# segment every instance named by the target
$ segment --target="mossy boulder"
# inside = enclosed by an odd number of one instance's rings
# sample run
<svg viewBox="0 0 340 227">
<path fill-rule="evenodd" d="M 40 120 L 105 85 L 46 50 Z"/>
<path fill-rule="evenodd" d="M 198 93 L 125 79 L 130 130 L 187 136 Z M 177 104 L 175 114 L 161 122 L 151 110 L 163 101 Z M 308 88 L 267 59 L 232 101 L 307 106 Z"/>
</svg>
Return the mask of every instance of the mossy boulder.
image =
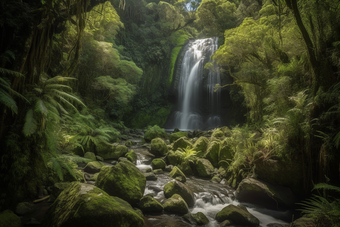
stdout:
<svg viewBox="0 0 340 227">
<path fill-rule="evenodd" d="M 160 138 L 159 138 L 152 139 L 150 153 L 154 154 L 156 157 L 160 157 L 165 156 L 168 151 L 168 149 L 166 143 Z"/>
<path fill-rule="evenodd" d="M 190 223 L 191 224 L 195 226 L 200 226 L 205 225 L 209 223 L 209 219 L 201 212 L 197 212 L 199 213 L 191 214 L 193 213 L 188 213 L 183 216 L 183 219 Z"/>
<path fill-rule="evenodd" d="M 218 129 L 214 130 L 211 136 L 212 137 L 219 138 L 223 138 L 224 137 L 224 133 L 219 127 Z"/>
<path fill-rule="evenodd" d="M 166 164 L 163 159 L 157 158 L 155 159 L 153 159 L 151 165 L 154 170 L 157 169 L 164 169 L 166 166 Z"/>
<path fill-rule="evenodd" d="M 203 155 L 204 155 L 208 147 L 209 142 L 208 138 L 204 137 L 200 137 L 194 144 L 193 146 L 193 150 L 197 151 L 198 155 L 198 156 Z"/>
<path fill-rule="evenodd" d="M 125 156 L 128 160 L 134 164 L 136 164 L 137 160 L 137 154 L 132 150 L 128 151 L 125 155 Z"/>
<path fill-rule="evenodd" d="M 195 204 L 194 195 L 190 188 L 189 188 L 184 184 L 178 181 L 174 180 L 166 184 L 163 189 L 165 197 L 168 198 L 169 198 L 175 194 L 178 194 L 185 200 L 189 207 L 191 207 Z"/>
<path fill-rule="evenodd" d="M 234 155 L 234 151 L 232 150 L 231 146 L 227 145 L 225 145 L 221 147 L 219 154 L 219 161 L 232 160 L 232 159 Z"/>
<path fill-rule="evenodd" d="M 97 161 L 95 161 L 91 162 L 87 163 L 87 164 L 84 169 L 85 172 L 90 173 L 96 173 L 100 172 L 100 170 L 104 165 L 105 167 L 105 164 L 101 162 Z"/>
<path fill-rule="evenodd" d="M 61 193 L 53 204 L 48 210 L 45 215 L 41 225 L 45 227 L 52 227 L 57 226 L 61 227 L 72 226 L 76 227 L 79 226 L 97 226 L 105 227 L 136 226 L 144 227 L 144 221 L 131 206 L 129 203 L 117 197 L 111 197 L 104 191 L 93 185 L 85 184 L 74 182 L 66 189 Z"/>
<path fill-rule="evenodd" d="M 156 138 L 166 138 L 167 136 L 166 131 L 165 133 L 164 129 L 160 128 L 159 126 L 155 125 L 155 126 L 148 128 L 145 133 L 144 138 L 146 142 L 149 142 Z"/>
<path fill-rule="evenodd" d="M 188 159 L 187 160 L 183 160 L 179 166 L 178 164 L 178 167 L 182 172 L 188 176 L 193 175 L 194 175 L 194 170 L 192 168 L 193 164 L 190 164 L 194 162 L 193 161 Z"/>
<path fill-rule="evenodd" d="M 182 161 L 182 156 L 181 152 L 177 151 L 175 152 L 171 151 L 170 150 L 167 154 L 166 158 L 169 164 L 175 166 L 181 163 Z"/>
<path fill-rule="evenodd" d="M 97 155 L 98 155 L 105 159 L 117 159 L 117 154 L 116 156 L 115 151 L 117 144 L 102 144 L 102 145 L 97 147 L 96 149 L 97 151 Z"/>
<path fill-rule="evenodd" d="M 184 173 L 176 166 L 175 166 L 169 174 L 169 176 L 180 181 L 180 182 L 185 183 L 186 181 L 186 177 Z"/>
<path fill-rule="evenodd" d="M 144 196 L 143 196 L 140 201 L 139 204 L 140 209 L 144 212 L 142 213 L 162 213 L 164 208 L 163 207 L 157 200 L 152 197 L 148 195 Z"/>
<path fill-rule="evenodd" d="M 114 153 L 112 154 L 111 158 L 117 160 L 121 157 L 124 157 L 128 152 L 128 148 L 126 146 L 122 145 L 118 145 L 115 149 Z"/>
<path fill-rule="evenodd" d="M 236 198 L 241 202 L 247 202 L 260 205 L 270 209 L 286 209 L 293 208 L 296 201 L 293 193 L 290 188 L 277 185 L 273 185 L 267 182 L 260 180 L 252 178 L 247 178 L 242 180 L 238 187 L 236 191 Z"/>
<path fill-rule="evenodd" d="M 155 174 L 156 173 L 150 172 L 146 172 L 148 173 L 144 173 L 144 175 L 146 178 L 146 180 L 151 181 L 157 181 L 158 178 L 157 177 Z"/>
<path fill-rule="evenodd" d="M 36 210 L 35 204 L 28 202 L 22 202 L 20 203 L 16 206 L 15 213 L 19 215 L 20 216 L 21 216 L 32 213 Z"/>
<path fill-rule="evenodd" d="M 188 146 L 190 150 L 191 147 L 192 149 L 192 145 L 193 146 L 191 142 L 185 138 L 182 137 L 180 138 L 174 142 L 173 146 L 173 150 L 178 150 L 179 148 L 186 149 Z"/>
<path fill-rule="evenodd" d="M 238 225 L 251 227 L 254 226 L 254 227 L 259 226 L 259 220 L 254 216 L 240 207 L 233 205 L 229 205 L 225 207 L 222 210 L 216 214 L 216 220 L 220 222 L 227 220 L 231 221 L 233 224 Z"/>
<path fill-rule="evenodd" d="M 184 199 L 179 195 L 178 194 L 174 194 L 168 199 L 167 200 L 163 205 L 165 211 L 171 213 L 176 214 L 183 215 L 189 212 L 188 206 Z"/>
<path fill-rule="evenodd" d="M 96 160 L 99 161 L 104 161 L 104 158 L 100 156 L 96 155 Z"/>
<path fill-rule="evenodd" d="M 209 160 L 214 167 L 217 167 L 218 165 L 220 149 L 220 143 L 216 141 L 214 141 L 210 143 L 208 147 L 205 156 L 204 154 L 204 158 Z"/>
<path fill-rule="evenodd" d="M 209 160 L 201 158 L 198 158 L 196 162 L 196 168 L 197 172 L 200 177 L 209 178 L 211 178 L 212 177 L 214 172 L 214 168 L 212 164 L 211 164 Z"/>
<path fill-rule="evenodd" d="M 156 169 L 152 171 L 154 174 L 162 174 L 165 172 L 161 169 Z"/>
<path fill-rule="evenodd" d="M 188 133 L 186 132 L 175 132 L 177 133 L 172 133 L 170 136 L 170 143 L 172 143 L 179 139 L 179 138 L 184 137 L 188 137 Z"/>
<path fill-rule="evenodd" d="M 87 152 L 84 154 L 84 158 L 90 159 L 94 161 L 96 161 L 96 155 L 92 152 Z"/>
<path fill-rule="evenodd" d="M 128 161 L 123 161 L 112 167 L 103 167 L 100 172 L 97 179 L 95 185 L 102 189 L 110 195 L 119 197 L 125 200 L 131 204 L 136 204 L 140 199 L 143 196 L 146 184 L 146 178 L 135 165 Z"/>
<path fill-rule="evenodd" d="M 5 210 L 0 213 L 0 227 L 21 227 L 22 225 L 20 217 L 19 217 L 10 210 Z"/>
</svg>

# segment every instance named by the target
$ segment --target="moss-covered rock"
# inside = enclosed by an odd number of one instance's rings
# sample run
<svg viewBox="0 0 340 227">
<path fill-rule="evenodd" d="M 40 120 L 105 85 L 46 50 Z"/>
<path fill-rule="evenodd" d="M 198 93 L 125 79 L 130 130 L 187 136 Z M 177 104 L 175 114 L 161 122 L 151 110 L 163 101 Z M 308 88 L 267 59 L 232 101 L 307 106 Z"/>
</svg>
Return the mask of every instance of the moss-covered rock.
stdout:
<svg viewBox="0 0 340 227">
<path fill-rule="evenodd" d="M 104 165 L 105 167 L 105 164 L 101 162 L 97 161 L 95 161 L 91 162 L 87 163 L 87 164 L 84 169 L 85 172 L 90 173 L 96 173 L 100 172 L 100 170 Z"/>
<path fill-rule="evenodd" d="M 188 206 L 184 199 L 179 195 L 178 194 L 174 194 L 163 204 L 164 210 L 167 212 L 176 214 L 183 215 L 189 212 Z"/>
<path fill-rule="evenodd" d="M 142 213 L 162 213 L 164 208 L 163 207 L 157 200 L 148 195 L 144 196 L 143 196 L 140 201 L 139 204 L 140 209 L 144 212 Z"/>
<path fill-rule="evenodd" d="M 146 178 L 146 180 L 151 181 L 157 181 L 158 178 L 157 177 L 155 174 L 156 173 L 150 172 L 146 172 L 148 173 L 144 173 L 144 175 Z"/>
<path fill-rule="evenodd" d="M 224 133 L 219 127 L 218 129 L 214 130 L 211 136 L 212 137 L 219 138 L 223 138 L 224 137 Z"/>
<path fill-rule="evenodd" d="M 186 132 L 175 132 L 177 133 L 172 133 L 170 136 L 170 143 L 172 143 L 179 139 L 179 138 L 184 137 L 188 137 L 188 133 Z"/>
<path fill-rule="evenodd" d="M 238 187 L 236 191 L 236 198 L 241 202 L 247 202 L 261 205 L 267 208 L 274 209 L 285 209 L 294 207 L 295 202 L 295 197 L 290 188 L 284 187 L 277 185 L 273 185 L 267 182 L 256 179 L 251 178 L 247 178 L 242 180 Z"/>
<path fill-rule="evenodd" d="M 143 196 L 146 184 L 146 178 L 135 165 L 128 161 L 123 161 L 112 167 L 103 167 L 100 172 L 97 179 L 95 185 L 107 192 L 110 195 L 119 197 L 125 200 L 131 204 L 136 204 L 140 199 Z"/>
<path fill-rule="evenodd" d="M 194 170 L 192 169 L 192 165 L 190 164 L 194 161 L 190 160 L 187 159 L 187 160 L 182 161 L 180 165 L 178 165 L 178 167 L 182 172 L 188 176 L 193 175 L 194 175 Z"/>
<path fill-rule="evenodd" d="M 15 213 L 21 216 L 32 213 L 36 210 L 35 204 L 28 202 L 22 202 L 20 203 L 16 206 Z"/>
<path fill-rule="evenodd" d="M 153 159 L 151 165 L 154 170 L 157 169 L 164 169 L 166 166 L 166 164 L 163 159 L 157 158 L 155 159 Z"/>
<path fill-rule="evenodd" d="M 200 226 L 205 225 L 209 223 L 209 219 L 201 212 L 199 212 L 195 214 L 189 213 L 185 214 L 183 217 L 184 221 L 185 220 L 191 224 L 195 226 Z"/>
<path fill-rule="evenodd" d="M 20 217 L 19 217 L 10 210 L 5 210 L 0 213 L 0 227 L 21 227 L 22 225 Z"/>
<path fill-rule="evenodd" d="M 178 194 L 185 200 L 189 207 L 191 207 L 195 204 L 194 195 L 190 188 L 189 188 L 184 184 L 180 182 L 175 180 L 176 181 L 172 181 L 166 184 L 163 189 L 165 197 L 168 198 L 169 198 L 175 194 Z"/>
<path fill-rule="evenodd" d="M 128 140 L 128 141 L 125 142 L 125 146 L 129 147 L 133 145 L 133 143 L 132 142 Z"/>
<path fill-rule="evenodd" d="M 152 171 L 154 174 L 162 174 L 165 172 L 161 169 L 156 169 Z"/>
<path fill-rule="evenodd" d="M 177 167 L 175 166 L 171 172 L 170 171 L 169 176 L 175 179 L 178 179 L 180 182 L 185 183 L 186 181 L 186 177 L 184 173 Z"/>
<path fill-rule="evenodd" d="M 166 158 L 169 164 L 175 166 L 181 163 L 182 161 L 182 156 L 180 152 L 179 151 L 173 152 L 174 151 L 169 151 L 167 154 Z"/>
<path fill-rule="evenodd" d="M 155 125 L 155 126 L 149 128 L 145 133 L 144 138 L 146 142 L 149 142 L 156 138 L 166 138 L 167 136 L 166 132 L 165 132 L 163 128 L 162 130 L 159 126 Z"/>
<path fill-rule="evenodd" d="M 204 137 L 200 137 L 194 144 L 193 146 L 193 150 L 197 151 L 198 155 L 198 156 L 202 157 L 205 154 L 208 147 L 209 142 L 208 138 Z"/>
<path fill-rule="evenodd" d="M 98 155 L 105 159 L 117 159 L 117 154 L 116 156 L 115 151 L 117 144 L 101 144 L 103 145 L 99 146 L 96 148 L 97 152 Z"/>
<path fill-rule="evenodd" d="M 118 160 L 120 157 L 124 157 L 128 152 L 128 148 L 126 146 L 122 145 L 118 145 L 115 149 L 115 150 L 112 154 L 111 158 Z"/>
<path fill-rule="evenodd" d="M 192 145 L 190 141 L 189 141 L 185 138 L 182 137 L 180 138 L 174 142 L 173 146 L 173 150 L 178 150 L 179 148 L 186 149 L 188 146 L 190 150 L 191 147 L 192 149 Z"/>
<path fill-rule="evenodd" d="M 157 157 L 165 156 L 168 151 L 168 149 L 166 143 L 160 138 L 159 138 L 152 139 L 150 153 L 154 154 Z"/>
<path fill-rule="evenodd" d="M 96 157 L 94 153 L 92 152 L 87 152 L 84 154 L 84 158 L 90 159 L 94 161 L 96 161 Z"/>
<path fill-rule="evenodd" d="M 196 169 L 198 173 L 199 176 L 202 177 L 206 178 L 210 178 L 212 177 L 214 172 L 214 168 L 208 159 L 199 158 L 196 162 Z"/>
<path fill-rule="evenodd" d="M 114 227 L 127 226 L 137 226 L 144 227 L 144 221 L 127 202 L 117 197 L 112 197 L 102 190 L 92 185 L 75 182 L 73 183 L 59 195 L 57 199 L 46 213 L 42 222 L 42 226 L 47 227 L 52 227 L 56 226 L 60 227 L 73 226 L 94 226 L 109 227 L 116 226 Z"/>
<path fill-rule="evenodd" d="M 241 208 L 234 205 L 229 205 L 225 207 L 222 210 L 216 214 L 216 220 L 220 222 L 222 222 L 226 220 L 230 220 L 233 224 L 237 225 L 253 227 L 251 226 L 259 226 L 259 220 L 254 216 L 247 211 L 246 211 Z"/>
<path fill-rule="evenodd" d="M 217 167 L 218 165 L 220 149 L 220 143 L 216 141 L 214 141 L 210 143 L 207 149 L 207 151 L 205 155 L 204 154 L 204 158 L 208 159 L 214 167 Z"/>
<path fill-rule="evenodd" d="M 125 155 L 125 156 L 128 160 L 134 164 L 136 164 L 137 160 L 137 154 L 132 150 L 128 151 Z"/>
<path fill-rule="evenodd" d="M 100 156 L 96 155 L 96 160 L 99 161 L 104 161 L 104 158 Z"/>
<path fill-rule="evenodd" d="M 221 178 L 217 176 L 214 176 L 211 180 L 212 182 L 219 183 L 221 182 Z"/>
<path fill-rule="evenodd" d="M 234 155 L 234 153 L 231 147 L 232 146 L 227 145 L 223 145 L 225 146 L 222 146 L 219 152 L 219 159 L 217 160 L 221 161 L 225 161 L 228 160 L 228 161 L 232 160 L 232 159 Z"/>
</svg>

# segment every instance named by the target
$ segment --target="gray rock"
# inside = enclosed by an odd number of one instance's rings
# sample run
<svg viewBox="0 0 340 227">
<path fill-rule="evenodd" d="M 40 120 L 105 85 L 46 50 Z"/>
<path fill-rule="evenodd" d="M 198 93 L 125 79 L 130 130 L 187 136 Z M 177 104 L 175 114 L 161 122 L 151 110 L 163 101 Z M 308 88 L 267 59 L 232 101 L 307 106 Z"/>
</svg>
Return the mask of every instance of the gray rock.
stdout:
<svg viewBox="0 0 340 227">
<path fill-rule="evenodd" d="M 146 178 L 146 180 L 151 181 L 156 181 L 158 179 L 156 175 L 152 172 L 148 172 L 150 173 L 144 173 L 144 175 Z"/>
</svg>

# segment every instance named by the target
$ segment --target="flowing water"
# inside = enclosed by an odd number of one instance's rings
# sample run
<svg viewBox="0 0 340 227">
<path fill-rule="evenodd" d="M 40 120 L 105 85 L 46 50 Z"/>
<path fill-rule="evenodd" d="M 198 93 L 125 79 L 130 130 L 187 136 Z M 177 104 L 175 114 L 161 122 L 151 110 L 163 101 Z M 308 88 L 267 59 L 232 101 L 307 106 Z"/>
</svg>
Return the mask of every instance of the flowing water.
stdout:
<svg viewBox="0 0 340 227">
<path fill-rule="evenodd" d="M 195 203 L 194 207 L 190 209 L 191 213 L 203 212 L 211 222 L 205 226 L 214 227 L 219 226 L 219 223 L 215 219 L 216 214 L 229 204 L 237 205 L 241 204 L 235 198 L 235 191 L 226 184 L 216 183 L 206 180 L 194 177 L 187 177 L 187 181 L 185 183 L 193 192 L 195 196 Z M 263 208 L 251 204 L 241 203 L 247 207 L 248 211 L 260 220 L 260 226 L 266 226 L 271 223 L 287 224 L 291 216 L 290 212 L 276 211 Z M 146 225 L 155 227 L 174 226 L 178 227 L 185 226 L 193 226 L 183 220 L 180 216 L 167 214 L 161 215 L 151 215 L 146 217 Z M 155 199 L 162 203 L 164 203 L 166 199 L 163 192 L 163 188 L 165 184 L 173 180 L 167 173 L 157 175 L 157 181 L 147 181 L 146 188 L 144 194 L 152 194 Z M 149 168 L 152 168 L 150 164 L 153 157 L 145 148 L 141 149 L 133 149 L 137 153 L 138 159 L 137 166 L 142 172 Z"/>
<path fill-rule="evenodd" d="M 209 61 L 211 56 L 218 48 L 218 37 L 213 38 L 201 39 L 189 43 L 182 62 L 180 78 L 178 88 L 178 105 L 172 127 L 182 130 L 190 130 L 207 128 L 213 128 L 220 126 L 221 122 L 219 110 L 220 108 L 220 90 L 214 92 L 214 86 L 217 84 L 221 84 L 220 75 L 218 72 L 209 71 L 206 79 L 204 76 L 204 65 Z M 203 91 L 209 97 L 205 97 L 208 101 L 205 103 L 201 102 L 204 98 L 202 98 Z M 202 114 L 202 106 L 207 105 L 204 109 L 208 109 L 208 113 Z"/>
</svg>

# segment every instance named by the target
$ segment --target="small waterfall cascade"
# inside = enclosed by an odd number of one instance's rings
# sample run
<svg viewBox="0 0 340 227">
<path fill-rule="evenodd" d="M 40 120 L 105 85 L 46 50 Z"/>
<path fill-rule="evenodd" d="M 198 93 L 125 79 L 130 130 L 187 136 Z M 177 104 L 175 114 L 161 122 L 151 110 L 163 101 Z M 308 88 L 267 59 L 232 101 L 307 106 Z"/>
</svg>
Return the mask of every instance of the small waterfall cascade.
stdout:
<svg viewBox="0 0 340 227">
<path fill-rule="evenodd" d="M 208 128 L 213 128 L 221 125 L 219 109 L 220 103 L 220 91 L 214 92 L 214 88 L 216 84 L 221 84 L 219 73 L 209 70 L 208 75 L 204 75 L 204 65 L 210 61 L 210 57 L 218 48 L 218 37 L 201 39 L 190 42 L 186 52 L 185 52 L 181 67 L 180 77 L 178 87 L 178 104 L 173 123 L 173 128 L 178 128 L 181 130 L 190 130 Z M 201 106 L 205 104 L 205 108 Z"/>
</svg>

